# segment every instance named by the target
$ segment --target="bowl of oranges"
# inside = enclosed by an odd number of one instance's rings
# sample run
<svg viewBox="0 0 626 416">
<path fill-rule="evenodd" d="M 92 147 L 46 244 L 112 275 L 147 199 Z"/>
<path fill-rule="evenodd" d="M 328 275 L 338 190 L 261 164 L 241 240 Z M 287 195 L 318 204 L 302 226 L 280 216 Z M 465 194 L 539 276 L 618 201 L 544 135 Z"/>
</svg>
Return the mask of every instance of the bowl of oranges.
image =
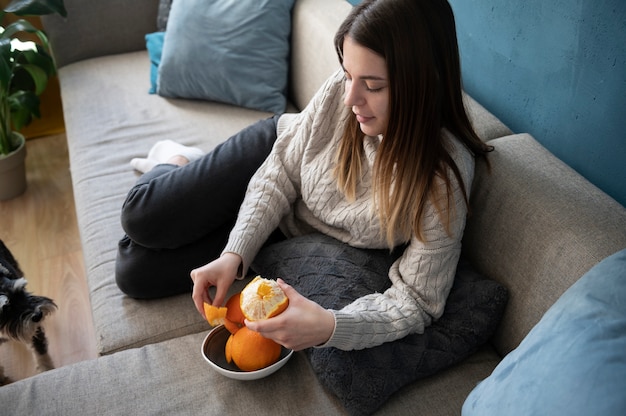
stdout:
<svg viewBox="0 0 626 416">
<path fill-rule="evenodd" d="M 205 316 L 214 329 L 209 332 L 202 343 L 201 352 L 204 359 L 217 372 L 227 377 L 240 380 L 253 380 L 266 377 L 275 372 L 285 365 L 292 355 L 293 351 L 282 346 L 256 332 L 249 329 L 244 325 L 244 319 L 253 320 L 267 319 L 281 313 L 288 307 L 288 299 L 275 281 L 256 276 L 241 292 L 231 296 L 224 307 L 217 307 L 205 304 Z"/>
</svg>

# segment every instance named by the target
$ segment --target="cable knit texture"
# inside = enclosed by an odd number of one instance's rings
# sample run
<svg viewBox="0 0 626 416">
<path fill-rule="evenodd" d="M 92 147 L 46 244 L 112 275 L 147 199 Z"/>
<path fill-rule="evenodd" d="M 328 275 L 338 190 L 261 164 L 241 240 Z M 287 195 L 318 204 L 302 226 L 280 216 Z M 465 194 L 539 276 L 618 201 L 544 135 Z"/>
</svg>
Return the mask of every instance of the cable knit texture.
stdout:
<svg viewBox="0 0 626 416">
<path fill-rule="evenodd" d="M 386 248 L 386 242 L 373 203 L 371 174 L 380 139 L 376 137 L 364 137 L 363 177 L 357 189 L 355 201 L 348 201 L 338 188 L 333 174 L 337 149 L 346 120 L 353 115 L 343 104 L 344 74 L 337 71 L 323 86 L 305 109 L 283 128 L 269 156 L 251 180 L 235 226 L 224 251 L 237 253 L 242 257 L 245 272 L 269 235 L 278 226 L 288 238 L 315 232 L 320 232 L 355 247 L 379 249 Z M 467 212 L 460 186 L 455 180 L 453 186 L 455 204 L 451 224 L 451 235 L 447 234 L 432 204 L 427 205 L 424 223 L 426 241 L 419 241 L 414 235 L 403 254 L 389 269 L 391 287 L 382 293 L 375 293 L 358 299 L 340 310 L 334 311 L 336 324 L 334 333 L 325 345 L 347 350 L 367 348 L 400 338 L 412 333 L 421 333 L 432 321 L 442 315 L 453 280 L 460 253 L 462 236 Z M 470 152 L 455 138 L 445 130 L 441 132 L 460 171 L 468 193 L 473 178 L 474 159 Z M 397 245 L 408 243 L 397 237 Z"/>
</svg>

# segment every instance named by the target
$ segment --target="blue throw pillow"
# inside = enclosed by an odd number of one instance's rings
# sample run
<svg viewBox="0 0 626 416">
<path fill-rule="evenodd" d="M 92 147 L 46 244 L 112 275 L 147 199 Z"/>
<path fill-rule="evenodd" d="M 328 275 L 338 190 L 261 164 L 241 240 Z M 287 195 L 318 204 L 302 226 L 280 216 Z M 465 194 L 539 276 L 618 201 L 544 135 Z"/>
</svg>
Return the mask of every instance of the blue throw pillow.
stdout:
<svg viewBox="0 0 626 416">
<path fill-rule="evenodd" d="M 161 59 L 164 37 L 164 32 L 155 32 L 157 33 L 152 33 L 145 36 L 147 48 L 150 60 L 150 84 L 151 84 L 149 92 L 151 94 L 155 94 L 157 89 L 158 69 Z"/>
<path fill-rule="evenodd" d="M 157 93 L 162 96 L 217 101 L 268 112 L 281 113 L 285 111 L 288 70 L 289 40 L 291 28 L 291 10 L 295 0 L 266 0 L 244 1 L 222 0 L 187 0 L 173 2 L 168 19 L 157 83 Z"/>
<path fill-rule="evenodd" d="M 516 415 L 535 415 L 602 416 L 626 414 L 626 250 L 622 250 L 604 260 L 590 270 L 561 296 L 517 348 L 504 358 L 491 375 L 474 389 L 465 401 L 463 408 L 463 416 Z"/>
</svg>

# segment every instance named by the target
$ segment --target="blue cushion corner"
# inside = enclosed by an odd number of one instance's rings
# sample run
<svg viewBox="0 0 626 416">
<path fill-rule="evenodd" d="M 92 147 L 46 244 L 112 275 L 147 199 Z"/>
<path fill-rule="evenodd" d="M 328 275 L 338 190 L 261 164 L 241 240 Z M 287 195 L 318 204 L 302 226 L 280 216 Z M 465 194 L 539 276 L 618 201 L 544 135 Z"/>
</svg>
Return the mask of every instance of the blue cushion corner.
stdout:
<svg viewBox="0 0 626 416">
<path fill-rule="evenodd" d="M 463 406 L 463 415 L 467 416 L 559 414 L 571 416 L 581 415 L 609 416 L 626 413 L 626 248 L 606 258 L 591 269 L 566 291 L 548 311 L 517 348 L 505 357 L 489 377 L 476 386 L 467 398 Z"/>
</svg>

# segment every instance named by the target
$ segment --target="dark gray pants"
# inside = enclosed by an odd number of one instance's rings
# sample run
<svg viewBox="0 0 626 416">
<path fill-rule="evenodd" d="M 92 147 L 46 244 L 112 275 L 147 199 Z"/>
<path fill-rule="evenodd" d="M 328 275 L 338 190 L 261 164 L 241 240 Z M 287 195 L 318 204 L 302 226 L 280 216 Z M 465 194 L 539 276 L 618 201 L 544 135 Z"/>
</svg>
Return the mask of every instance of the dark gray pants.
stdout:
<svg viewBox="0 0 626 416">
<path fill-rule="evenodd" d="M 141 176 L 135 186 L 130 191 L 122 208 L 121 223 L 126 234 L 119 242 L 116 263 L 116 282 L 122 291 L 134 298 L 151 298 L 168 296 L 191 291 L 190 271 L 219 257 L 237 217 L 249 180 L 268 155 L 276 139 L 277 116 L 256 123 L 228 139 L 202 158 L 182 167 L 164 164 L 158 166 Z"/>
</svg>

